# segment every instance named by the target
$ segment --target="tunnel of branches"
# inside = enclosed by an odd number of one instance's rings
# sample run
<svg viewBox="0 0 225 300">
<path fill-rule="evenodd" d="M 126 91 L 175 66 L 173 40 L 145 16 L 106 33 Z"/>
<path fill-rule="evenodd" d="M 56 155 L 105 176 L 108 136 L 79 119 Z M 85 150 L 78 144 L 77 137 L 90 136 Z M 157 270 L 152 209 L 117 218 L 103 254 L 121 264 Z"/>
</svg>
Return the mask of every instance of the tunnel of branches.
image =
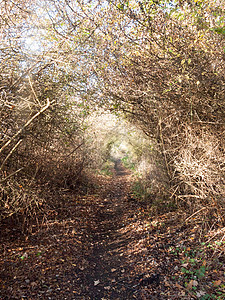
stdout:
<svg viewBox="0 0 225 300">
<path fill-rule="evenodd" d="M 225 91 L 225 57 L 224 6 L 213 1 L 133 1 L 27 1 L 1 1 L 0 35 L 1 39 L 0 57 L 0 213 L 1 222 L 14 217 L 19 220 L 32 218 L 39 212 L 43 214 L 46 205 L 52 205 L 53 195 L 61 195 L 65 189 L 73 191 L 86 188 L 95 172 L 109 172 L 118 159 L 127 167 L 138 173 L 143 188 L 145 201 L 151 203 L 153 198 L 167 203 L 169 208 L 189 210 L 190 214 L 200 210 L 209 221 L 224 225 L 225 167 L 224 143 Z"/>
</svg>

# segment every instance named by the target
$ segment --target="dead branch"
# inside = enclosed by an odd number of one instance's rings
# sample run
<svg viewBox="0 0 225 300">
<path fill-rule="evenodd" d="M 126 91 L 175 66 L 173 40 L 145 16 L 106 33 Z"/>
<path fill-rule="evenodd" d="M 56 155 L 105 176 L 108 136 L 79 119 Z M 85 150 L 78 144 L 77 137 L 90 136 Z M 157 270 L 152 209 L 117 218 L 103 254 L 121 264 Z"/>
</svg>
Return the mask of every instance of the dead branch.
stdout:
<svg viewBox="0 0 225 300">
<path fill-rule="evenodd" d="M 37 113 L 30 119 L 29 119 L 21 129 L 7 142 L 4 144 L 0 150 L 0 154 L 8 145 L 10 145 L 12 141 L 16 139 L 23 131 L 23 130 L 31 124 L 34 120 L 35 119 L 47 109 L 49 108 L 49 107 L 53 102 L 50 103 L 49 99 L 47 97 L 47 104 Z"/>
</svg>

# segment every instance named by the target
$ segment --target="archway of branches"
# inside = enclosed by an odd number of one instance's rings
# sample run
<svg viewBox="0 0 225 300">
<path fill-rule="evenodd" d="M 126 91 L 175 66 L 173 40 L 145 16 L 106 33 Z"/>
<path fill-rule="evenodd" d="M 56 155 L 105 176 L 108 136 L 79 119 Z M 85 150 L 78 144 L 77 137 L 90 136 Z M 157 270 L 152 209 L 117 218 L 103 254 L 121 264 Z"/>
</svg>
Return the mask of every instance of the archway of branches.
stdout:
<svg viewBox="0 0 225 300">
<path fill-rule="evenodd" d="M 19 0 L 12 2 L 2 1 L 1 12 L 1 36 L 2 40 L 0 74 L 1 112 L 0 168 L 1 176 L 2 217 L 13 214 L 28 206 L 28 198 L 35 205 L 37 199 L 29 196 L 31 186 L 66 187 L 79 181 L 85 169 L 108 168 L 111 158 L 120 156 L 124 163 L 144 172 L 146 178 L 150 178 L 156 165 L 166 177 L 168 198 L 176 202 L 179 207 L 188 207 L 191 214 L 203 208 L 204 213 L 218 217 L 219 222 L 223 222 L 224 202 L 224 70 L 224 6 L 210 1 L 171 2 L 165 1 L 121 1 L 26 1 Z M 96 112 L 102 110 L 120 116 L 123 129 L 117 127 L 115 131 L 106 129 L 112 118 L 99 119 Z M 16 202 L 19 208 L 13 208 Z"/>
</svg>

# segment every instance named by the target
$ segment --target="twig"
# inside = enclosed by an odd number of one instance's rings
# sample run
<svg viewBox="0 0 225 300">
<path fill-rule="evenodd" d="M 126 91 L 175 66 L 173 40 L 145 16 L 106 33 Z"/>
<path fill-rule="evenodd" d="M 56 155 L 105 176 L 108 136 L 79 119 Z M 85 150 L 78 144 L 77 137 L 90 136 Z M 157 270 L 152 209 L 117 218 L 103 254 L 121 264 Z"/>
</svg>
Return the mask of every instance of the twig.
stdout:
<svg viewBox="0 0 225 300">
<path fill-rule="evenodd" d="M 125 287 L 131 290 L 136 291 L 141 291 L 141 289 L 133 288 L 127 285 L 122 283 L 116 282 L 116 285 L 120 285 Z"/>
<path fill-rule="evenodd" d="M 4 144 L 0 150 L 0 153 L 15 139 L 22 133 L 22 131 L 32 123 L 32 121 L 45 111 L 53 102 L 51 103 L 47 97 L 47 104 L 37 113 L 30 119 L 29 119 L 21 129 L 7 142 Z"/>
<path fill-rule="evenodd" d="M 195 215 L 199 213 L 201 211 L 207 208 L 205 207 L 202 208 L 194 213 L 185 220 L 185 222 L 191 218 Z"/>
<path fill-rule="evenodd" d="M 188 198 L 186 197 L 190 198 L 192 197 L 195 198 L 202 198 L 200 196 L 196 195 L 188 194 L 190 195 L 179 195 L 176 197 L 181 198 Z"/>
<path fill-rule="evenodd" d="M 28 74 L 29 74 L 30 71 L 34 69 L 37 64 L 41 62 L 41 60 L 36 61 L 28 70 L 27 70 L 12 84 L 10 88 L 14 88 L 17 84 L 19 84 L 24 77 Z"/>
<path fill-rule="evenodd" d="M 175 189 L 170 197 L 170 199 L 172 199 L 179 187 L 179 184 Z"/>
<path fill-rule="evenodd" d="M 35 178 L 39 169 L 39 167 L 37 164 L 35 172 L 31 180 L 30 179 L 30 183 L 27 185 L 30 186 L 31 185 Z"/>
<path fill-rule="evenodd" d="M 4 165 L 9 158 L 15 150 L 20 144 L 22 141 L 22 140 L 21 138 L 11 150 L 8 155 L 7 155 L 0 168 L 0 172 L 1 171 Z"/>
<path fill-rule="evenodd" d="M 214 238 L 216 237 L 214 236 L 216 236 L 222 233 L 220 232 L 222 231 L 221 229 L 218 233 L 218 231 L 205 242 L 208 243 L 210 241 Z M 223 241 L 223 239 L 225 235 L 224 235 L 222 239 Z"/>
<path fill-rule="evenodd" d="M 162 127 L 161 123 L 162 121 L 160 117 L 158 124 L 159 128 L 159 132 L 161 143 L 162 146 L 164 159 L 167 171 L 167 173 L 170 180 L 172 178 L 169 167 L 167 158 L 166 153 L 164 142 L 162 132 Z"/>
<path fill-rule="evenodd" d="M 23 167 L 21 168 L 7 176 L 7 177 L 1 180 L 0 183 L 2 183 L 7 180 L 7 179 L 11 177 L 19 172 L 25 168 Z"/>
<path fill-rule="evenodd" d="M 67 154 L 63 157 L 65 158 L 70 156 L 80 148 L 84 143 L 83 141 L 80 145 L 79 145 L 68 154 Z"/>
<path fill-rule="evenodd" d="M 34 89 L 33 86 L 32 81 L 31 83 L 31 79 L 32 78 L 28 77 L 29 83 L 35 98 L 41 108 L 41 104 Z"/>
</svg>

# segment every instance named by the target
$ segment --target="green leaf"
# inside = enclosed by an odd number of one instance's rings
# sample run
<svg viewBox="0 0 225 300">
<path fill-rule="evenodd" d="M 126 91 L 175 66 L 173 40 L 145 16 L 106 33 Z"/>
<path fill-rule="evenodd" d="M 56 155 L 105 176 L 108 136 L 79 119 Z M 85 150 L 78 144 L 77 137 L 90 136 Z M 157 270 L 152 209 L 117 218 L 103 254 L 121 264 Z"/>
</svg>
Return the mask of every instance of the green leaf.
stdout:
<svg viewBox="0 0 225 300">
<path fill-rule="evenodd" d="M 186 268 L 182 267 L 181 270 L 182 273 L 186 273 L 189 272 Z"/>
<path fill-rule="evenodd" d="M 123 10 L 124 10 L 124 4 L 121 3 L 117 5 L 118 9 Z"/>
<path fill-rule="evenodd" d="M 201 266 L 198 270 L 197 269 L 195 273 L 196 275 L 199 279 L 200 279 L 204 277 L 205 276 L 205 272 L 206 270 L 205 266 Z"/>
<path fill-rule="evenodd" d="M 216 27 L 212 29 L 213 31 L 219 34 L 225 35 L 225 26 L 221 27 Z"/>
</svg>

